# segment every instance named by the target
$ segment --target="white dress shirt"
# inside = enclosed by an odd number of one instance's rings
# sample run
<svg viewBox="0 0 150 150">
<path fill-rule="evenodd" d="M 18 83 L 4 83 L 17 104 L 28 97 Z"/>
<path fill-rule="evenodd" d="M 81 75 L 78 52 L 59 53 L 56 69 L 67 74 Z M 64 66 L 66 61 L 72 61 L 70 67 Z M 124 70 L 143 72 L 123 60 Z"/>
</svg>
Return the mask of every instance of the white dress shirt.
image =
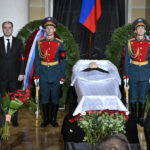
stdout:
<svg viewBox="0 0 150 150">
<path fill-rule="evenodd" d="M 8 37 L 4 36 L 4 39 L 5 51 L 7 54 L 7 46 L 8 40 L 6 39 L 9 39 L 10 45 L 10 49 L 12 46 L 12 36 Z"/>
</svg>

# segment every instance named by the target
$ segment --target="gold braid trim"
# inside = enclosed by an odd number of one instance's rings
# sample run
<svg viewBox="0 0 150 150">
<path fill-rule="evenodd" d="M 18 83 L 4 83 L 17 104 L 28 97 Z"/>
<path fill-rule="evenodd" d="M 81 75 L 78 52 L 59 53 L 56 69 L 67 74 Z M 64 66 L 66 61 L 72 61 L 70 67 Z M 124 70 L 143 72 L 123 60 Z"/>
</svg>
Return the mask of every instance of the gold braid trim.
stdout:
<svg viewBox="0 0 150 150">
<path fill-rule="evenodd" d="M 133 50 L 132 52 L 131 43 L 129 39 L 128 42 L 128 50 L 130 57 L 135 58 L 139 55 L 139 47 L 136 54 L 134 54 Z"/>
<path fill-rule="evenodd" d="M 43 58 L 47 57 L 47 49 L 45 54 L 46 55 L 44 55 L 40 46 L 40 40 L 38 40 L 38 49 L 40 58 L 45 59 Z"/>
</svg>

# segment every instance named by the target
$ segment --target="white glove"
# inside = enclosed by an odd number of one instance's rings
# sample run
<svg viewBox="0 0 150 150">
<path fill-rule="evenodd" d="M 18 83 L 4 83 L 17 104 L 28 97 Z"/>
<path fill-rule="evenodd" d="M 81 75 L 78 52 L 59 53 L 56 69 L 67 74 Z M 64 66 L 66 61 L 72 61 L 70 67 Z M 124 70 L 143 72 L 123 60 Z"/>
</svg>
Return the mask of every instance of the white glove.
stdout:
<svg viewBox="0 0 150 150">
<path fill-rule="evenodd" d="M 125 78 L 127 79 L 124 79 L 124 90 L 126 90 L 127 85 L 129 90 L 129 78 Z"/>
<path fill-rule="evenodd" d="M 150 84 L 150 80 L 149 78 L 149 82 Z"/>
<path fill-rule="evenodd" d="M 61 81 L 60 80 L 60 84 L 63 84 L 65 82 Z"/>
<path fill-rule="evenodd" d="M 34 79 L 35 86 L 39 86 L 39 79 Z"/>
</svg>

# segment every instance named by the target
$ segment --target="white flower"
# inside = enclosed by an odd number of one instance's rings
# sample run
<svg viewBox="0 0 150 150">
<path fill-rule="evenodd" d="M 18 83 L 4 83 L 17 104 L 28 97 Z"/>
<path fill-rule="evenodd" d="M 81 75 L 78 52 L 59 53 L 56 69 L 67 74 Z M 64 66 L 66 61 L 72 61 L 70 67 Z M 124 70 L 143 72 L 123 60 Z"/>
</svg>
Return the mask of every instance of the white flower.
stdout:
<svg viewBox="0 0 150 150">
<path fill-rule="evenodd" d="M 82 116 L 86 115 L 86 112 L 82 112 L 81 114 Z"/>
</svg>

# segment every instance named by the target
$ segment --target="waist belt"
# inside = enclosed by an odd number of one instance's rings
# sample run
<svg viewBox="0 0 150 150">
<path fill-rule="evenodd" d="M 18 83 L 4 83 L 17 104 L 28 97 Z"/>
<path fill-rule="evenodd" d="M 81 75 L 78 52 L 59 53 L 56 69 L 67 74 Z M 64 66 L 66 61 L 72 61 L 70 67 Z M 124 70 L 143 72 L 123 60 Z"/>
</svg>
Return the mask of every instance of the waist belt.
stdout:
<svg viewBox="0 0 150 150">
<path fill-rule="evenodd" d="M 51 62 L 47 62 L 41 61 L 41 64 L 45 66 L 53 66 L 58 64 L 59 62 L 60 61 Z"/>
<path fill-rule="evenodd" d="M 130 63 L 141 66 L 143 65 L 147 65 L 148 63 L 148 61 L 141 62 L 133 61 Z"/>
</svg>

